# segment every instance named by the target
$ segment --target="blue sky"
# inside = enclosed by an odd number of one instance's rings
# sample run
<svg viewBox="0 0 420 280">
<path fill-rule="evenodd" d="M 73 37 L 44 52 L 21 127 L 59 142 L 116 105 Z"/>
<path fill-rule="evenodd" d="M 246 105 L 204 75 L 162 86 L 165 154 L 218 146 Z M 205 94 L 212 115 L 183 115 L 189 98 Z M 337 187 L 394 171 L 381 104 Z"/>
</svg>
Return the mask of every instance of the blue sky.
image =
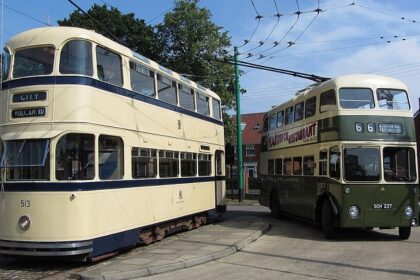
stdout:
<svg viewBox="0 0 420 280">
<path fill-rule="evenodd" d="M 329 77 L 346 74 L 367 73 L 387 75 L 401 80 L 406 83 L 411 91 L 413 114 L 418 108 L 420 93 L 420 3 L 416 0 L 355 0 L 352 6 L 353 0 L 201 0 L 198 5 L 208 8 L 212 13 L 214 22 L 230 35 L 234 45 L 238 46 L 241 53 L 240 59 L 259 64 Z M 258 70 L 240 69 L 246 72 L 241 78 L 241 86 L 247 90 L 241 101 L 242 113 L 263 112 L 291 98 L 296 91 L 312 83 L 311 81 Z M 66 0 L 58 0 L 31 1 L 25 0 L 0 0 L 4 4 L 1 23 L 2 43 L 15 34 L 32 28 L 41 27 L 46 23 L 57 25 L 57 20 L 67 17 L 75 8 Z M 94 3 L 101 4 L 105 2 L 118 8 L 123 12 L 131 12 L 151 25 L 162 21 L 164 12 L 173 8 L 173 0 L 130 0 L 110 0 L 98 1 L 74 0 L 77 4 L 87 11 Z M 283 15 L 279 18 L 275 15 L 279 13 Z M 243 46 L 245 40 L 251 41 Z M 302 12 L 298 17 L 296 11 Z M 316 9 L 322 10 L 317 14 Z"/>
</svg>

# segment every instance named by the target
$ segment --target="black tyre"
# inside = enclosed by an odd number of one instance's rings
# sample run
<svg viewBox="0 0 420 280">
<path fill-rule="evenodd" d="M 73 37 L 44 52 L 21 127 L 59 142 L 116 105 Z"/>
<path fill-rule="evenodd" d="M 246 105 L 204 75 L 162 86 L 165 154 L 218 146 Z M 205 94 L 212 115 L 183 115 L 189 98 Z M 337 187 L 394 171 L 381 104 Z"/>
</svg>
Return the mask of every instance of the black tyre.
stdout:
<svg viewBox="0 0 420 280">
<path fill-rule="evenodd" d="M 280 204 L 278 198 L 277 193 L 273 192 L 271 195 L 270 200 L 270 204 L 271 216 L 275 218 L 279 218 L 281 217 Z"/>
<path fill-rule="evenodd" d="M 408 239 L 410 237 L 411 231 L 411 227 L 399 227 L 399 239 L 404 240 Z"/>
<path fill-rule="evenodd" d="M 321 226 L 325 236 L 328 239 L 332 239 L 336 237 L 337 229 L 335 228 L 334 221 L 334 215 L 331 203 L 327 200 L 325 200 L 323 204 L 322 211 L 322 217 Z"/>
</svg>

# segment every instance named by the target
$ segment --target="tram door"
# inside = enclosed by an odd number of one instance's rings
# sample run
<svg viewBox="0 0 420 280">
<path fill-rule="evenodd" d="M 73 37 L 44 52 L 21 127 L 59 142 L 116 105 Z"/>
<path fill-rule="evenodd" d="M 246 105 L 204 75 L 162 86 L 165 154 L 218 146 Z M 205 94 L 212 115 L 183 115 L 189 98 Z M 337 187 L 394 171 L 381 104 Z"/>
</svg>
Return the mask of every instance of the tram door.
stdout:
<svg viewBox="0 0 420 280">
<path fill-rule="evenodd" d="M 215 153 L 215 190 L 216 208 L 217 212 L 225 212 L 226 210 L 226 200 L 224 168 L 224 151 L 218 149 Z"/>
</svg>

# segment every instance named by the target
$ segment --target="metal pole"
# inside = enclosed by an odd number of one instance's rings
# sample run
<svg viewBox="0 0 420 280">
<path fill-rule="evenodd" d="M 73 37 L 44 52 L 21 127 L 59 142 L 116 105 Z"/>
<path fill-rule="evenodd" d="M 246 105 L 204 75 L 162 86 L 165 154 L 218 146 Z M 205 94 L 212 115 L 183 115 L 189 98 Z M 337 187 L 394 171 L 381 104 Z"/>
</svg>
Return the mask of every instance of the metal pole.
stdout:
<svg viewBox="0 0 420 280">
<path fill-rule="evenodd" d="M 236 104 L 236 109 L 237 131 L 237 154 L 236 152 L 237 158 L 237 165 L 238 187 L 239 201 L 242 202 L 244 197 L 243 180 L 243 175 L 242 140 L 241 118 L 240 105 L 240 89 L 239 78 L 238 55 L 238 51 L 237 47 L 234 47 L 235 72 L 235 82 Z"/>
</svg>

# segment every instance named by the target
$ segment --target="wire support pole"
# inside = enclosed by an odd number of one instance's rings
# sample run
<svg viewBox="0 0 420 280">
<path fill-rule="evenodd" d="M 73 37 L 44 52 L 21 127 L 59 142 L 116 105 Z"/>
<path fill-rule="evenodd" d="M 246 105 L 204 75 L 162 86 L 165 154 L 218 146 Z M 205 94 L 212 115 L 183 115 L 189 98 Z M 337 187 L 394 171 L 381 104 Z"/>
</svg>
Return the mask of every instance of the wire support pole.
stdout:
<svg viewBox="0 0 420 280">
<path fill-rule="evenodd" d="M 240 99 L 240 89 L 239 76 L 238 53 L 238 49 L 235 45 L 234 50 L 234 59 L 235 79 L 235 83 L 236 105 L 236 118 L 237 126 L 236 124 L 237 132 L 237 153 L 236 151 L 237 159 L 237 176 L 238 188 L 239 202 L 242 202 L 244 198 L 243 175 L 243 165 L 242 142 L 241 116 Z"/>
</svg>

